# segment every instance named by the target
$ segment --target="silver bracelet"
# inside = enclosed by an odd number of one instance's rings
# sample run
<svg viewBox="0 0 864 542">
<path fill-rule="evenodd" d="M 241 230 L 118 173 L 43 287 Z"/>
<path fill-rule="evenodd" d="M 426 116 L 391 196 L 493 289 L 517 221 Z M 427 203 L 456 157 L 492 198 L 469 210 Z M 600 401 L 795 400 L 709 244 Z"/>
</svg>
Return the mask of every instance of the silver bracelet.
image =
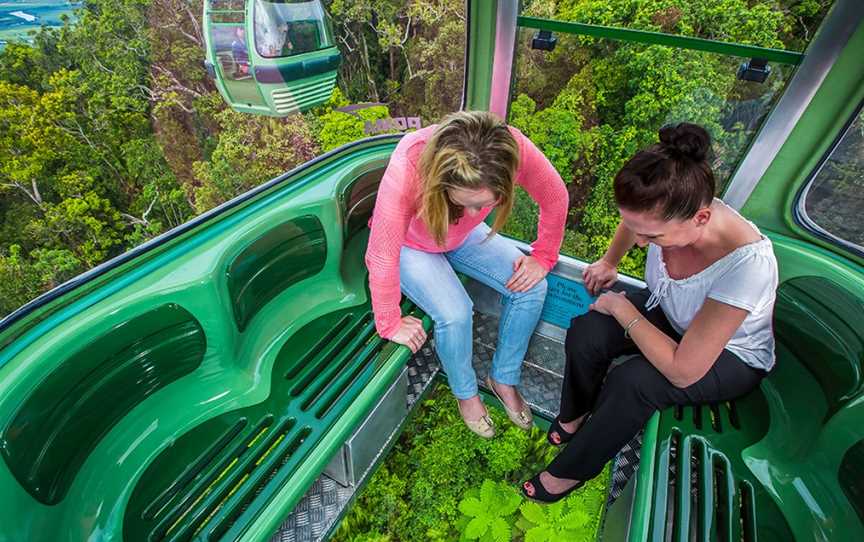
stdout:
<svg viewBox="0 0 864 542">
<path fill-rule="evenodd" d="M 630 332 L 633 327 L 644 318 L 642 315 L 636 317 L 632 320 L 625 326 L 624 336 L 627 340 L 631 338 Z"/>
</svg>

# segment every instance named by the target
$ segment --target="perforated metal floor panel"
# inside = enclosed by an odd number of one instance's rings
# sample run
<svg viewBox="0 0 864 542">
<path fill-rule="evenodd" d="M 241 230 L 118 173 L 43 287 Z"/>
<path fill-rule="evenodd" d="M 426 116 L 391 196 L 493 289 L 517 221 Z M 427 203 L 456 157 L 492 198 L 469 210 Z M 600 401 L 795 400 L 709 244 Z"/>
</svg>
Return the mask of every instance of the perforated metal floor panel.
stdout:
<svg viewBox="0 0 864 542">
<path fill-rule="evenodd" d="M 355 488 L 341 486 L 327 476 L 322 474 L 275 533 L 270 542 L 310 542 L 322 540 L 328 533 L 354 495 Z M 521 393 L 536 411 L 550 417 L 557 415 L 565 361 L 563 344 L 536 334 L 531 340 L 522 371 Z M 473 365 L 481 386 L 490 369 L 498 334 L 498 317 L 476 313 L 474 320 L 474 350 Z M 408 366 L 408 405 L 410 410 L 440 370 L 440 363 L 434 351 L 434 337 L 419 352 L 410 359 Z M 613 464 L 612 487 L 610 491 L 609 504 L 617 498 L 638 467 L 641 433 L 620 451 Z"/>
<path fill-rule="evenodd" d="M 563 345 L 555 341 L 536 335 L 531 339 L 523 366 L 520 390 L 524 398 L 536 410 L 547 416 L 556 416 L 559 407 L 561 384 L 563 377 L 564 349 Z M 480 383 L 484 382 L 490 370 L 498 335 L 498 318 L 477 313 L 474 320 L 474 355 L 473 364 Z"/>
</svg>

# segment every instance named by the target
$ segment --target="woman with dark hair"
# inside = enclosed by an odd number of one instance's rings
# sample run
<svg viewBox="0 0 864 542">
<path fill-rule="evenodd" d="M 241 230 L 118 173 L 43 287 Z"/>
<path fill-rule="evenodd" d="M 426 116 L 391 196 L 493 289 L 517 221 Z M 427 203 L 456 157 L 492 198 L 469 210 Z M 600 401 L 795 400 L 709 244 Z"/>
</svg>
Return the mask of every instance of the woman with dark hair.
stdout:
<svg viewBox="0 0 864 542">
<path fill-rule="evenodd" d="M 615 284 L 617 263 L 634 244 L 648 248 L 645 277 L 648 289 L 632 294 L 607 292 L 600 295 L 587 313 L 572 320 L 566 339 L 566 364 L 559 415 L 549 428 L 548 439 L 554 445 L 567 445 L 544 471 L 522 485 L 525 496 L 543 502 L 555 502 L 600 473 L 604 465 L 635 435 L 654 412 L 674 405 L 694 405 L 730 400 L 753 390 L 774 364 L 774 343 L 771 321 L 778 275 L 771 242 L 751 223 L 714 196 L 715 182 L 707 157 L 710 146 L 710 135 L 700 126 L 684 123 L 659 130 L 660 142 L 634 155 L 616 176 L 613 189 L 622 220 L 605 255 L 586 269 L 583 282 L 592 293 Z M 611 360 L 624 354 L 632 357 L 609 371 Z"/>
</svg>

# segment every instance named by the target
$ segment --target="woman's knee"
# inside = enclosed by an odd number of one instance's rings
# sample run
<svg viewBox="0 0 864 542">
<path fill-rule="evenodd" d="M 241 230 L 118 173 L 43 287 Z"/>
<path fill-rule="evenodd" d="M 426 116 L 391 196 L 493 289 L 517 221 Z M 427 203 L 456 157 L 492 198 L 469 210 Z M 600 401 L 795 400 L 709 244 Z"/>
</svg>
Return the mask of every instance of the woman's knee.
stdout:
<svg viewBox="0 0 864 542">
<path fill-rule="evenodd" d="M 518 303 L 533 302 L 542 305 L 545 300 L 548 286 L 545 277 L 527 291 L 521 292 L 513 292 L 508 290 L 504 295 L 507 300 Z"/>
<path fill-rule="evenodd" d="M 574 351 L 586 348 L 594 349 L 605 346 L 608 341 L 623 340 L 623 330 L 613 317 L 594 311 L 589 311 L 572 319 L 565 338 L 565 348 L 569 351 Z"/>
<path fill-rule="evenodd" d="M 435 323 L 436 327 L 447 327 L 472 326 L 473 320 L 473 302 L 466 295 L 465 299 L 436 308 L 435 313 L 429 315 Z"/>
<path fill-rule="evenodd" d="M 548 283 L 546 278 L 543 278 L 536 284 L 530 289 L 525 293 L 531 296 L 544 300 L 545 300 L 546 295 L 548 287 Z"/>
<path fill-rule="evenodd" d="M 627 397 L 634 398 L 643 403 L 648 404 L 658 409 L 667 406 L 662 399 L 665 395 L 662 391 L 669 387 L 675 387 L 644 357 L 636 356 L 618 365 L 609 372 L 603 386 L 605 392 L 623 399 Z"/>
</svg>

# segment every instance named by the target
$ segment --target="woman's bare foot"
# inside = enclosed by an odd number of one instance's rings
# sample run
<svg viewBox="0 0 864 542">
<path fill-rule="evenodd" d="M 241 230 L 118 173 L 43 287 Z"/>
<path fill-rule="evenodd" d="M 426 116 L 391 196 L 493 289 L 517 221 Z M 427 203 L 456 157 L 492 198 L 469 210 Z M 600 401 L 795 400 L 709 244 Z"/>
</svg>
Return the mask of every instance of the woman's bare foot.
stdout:
<svg viewBox="0 0 864 542">
<path fill-rule="evenodd" d="M 546 471 L 543 471 L 540 475 L 540 482 L 548 493 L 555 495 L 565 492 L 580 482 L 578 480 L 559 478 L 553 476 Z M 524 486 L 526 494 L 532 497 L 538 493 L 531 483 L 532 482 L 526 482 Z"/>
<path fill-rule="evenodd" d="M 488 414 L 484 405 L 479 395 L 476 395 L 468 399 L 458 399 L 459 405 L 459 409 L 463 417 L 467 420 L 479 420 Z"/>
<path fill-rule="evenodd" d="M 572 421 L 568 422 L 559 422 L 563 430 L 567 431 L 569 433 L 574 433 L 581 425 L 586 415 L 583 415 Z"/>
<path fill-rule="evenodd" d="M 495 381 L 490 377 L 489 381 L 494 388 L 494 390 L 509 409 L 515 412 L 520 412 L 525 408 L 525 404 L 521 396 L 518 392 L 515 386 L 503 384 Z"/>
<path fill-rule="evenodd" d="M 489 416 L 478 394 L 477 396 L 465 400 L 457 399 L 460 413 L 466 426 L 474 433 L 483 438 L 489 439 L 495 436 L 495 431 L 493 423 Z"/>
<path fill-rule="evenodd" d="M 581 416 L 576 419 L 569 422 L 558 422 L 562 429 L 568 433 L 571 434 L 575 433 L 582 424 L 587 414 Z M 557 444 L 561 444 L 561 437 L 556 430 L 550 433 L 550 438 Z"/>
<path fill-rule="evenodd" d="M 541 482 L 548 492 L 555 494 L 563 492 L 578 484 L 579 480 L 560 478 L 555 477 L 546 471 L 543 471 L 540 476 L 540 480 Z"/>
</svg>

